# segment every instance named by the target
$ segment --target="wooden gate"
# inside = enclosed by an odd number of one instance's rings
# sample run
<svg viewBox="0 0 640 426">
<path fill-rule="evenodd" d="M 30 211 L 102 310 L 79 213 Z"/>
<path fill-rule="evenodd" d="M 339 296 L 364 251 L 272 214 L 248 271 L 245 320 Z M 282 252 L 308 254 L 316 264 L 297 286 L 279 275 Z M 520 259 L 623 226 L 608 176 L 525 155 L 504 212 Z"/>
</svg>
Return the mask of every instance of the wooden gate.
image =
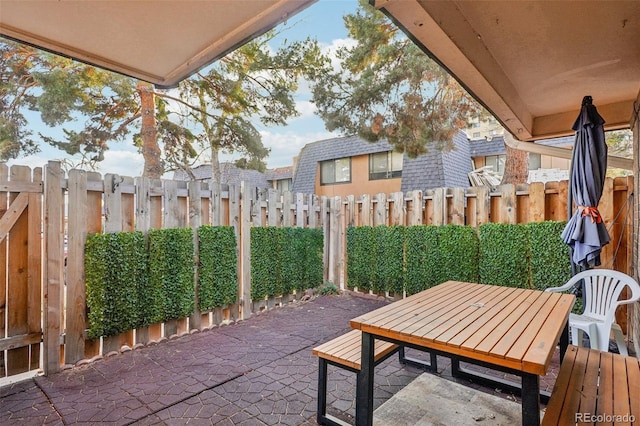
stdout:
<svg viewBox="0 0 640 426">
<path fill-rule="evenodd" d="M 0 337 L 0 379 L 41 368 L 42 316 L 42 287 L 41 282 L 42 272 L 42 205 L 43 185 L 41 168 L 34 169 L 33 174 L 29 167 L 21 166 L 8 167 L 0 162 L 0 259 Z"/>
</svg>

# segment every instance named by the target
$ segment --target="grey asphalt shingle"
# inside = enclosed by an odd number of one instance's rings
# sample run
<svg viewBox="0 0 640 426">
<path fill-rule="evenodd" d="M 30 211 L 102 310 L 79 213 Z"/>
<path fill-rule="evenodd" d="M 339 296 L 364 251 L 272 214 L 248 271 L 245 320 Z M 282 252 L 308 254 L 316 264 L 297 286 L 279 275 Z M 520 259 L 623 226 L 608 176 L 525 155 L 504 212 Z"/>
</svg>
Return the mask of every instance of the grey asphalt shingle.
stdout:
<svg viewBox="0 0 640 426">
<path fill-rule="evenodd" d="M 236 185 L 243 181 L 248 182 L 251 186 L 261 188 L 266 188 L 270 187 L 265 174 L 256 170 L 248 169 L 242 169 L 237 167 L 231 163 L 220 163 L 221 173 L 221 183 L 225 184 Z M 193 174 L 195 175 L 196 180 L 207 180 L 212 178 L 212 168 L 210 164 L 204 164 L 192 169 Z M 173 180 L 191 180 L 186 172 L 179 170 L 174 173 Z"/>
</svg>

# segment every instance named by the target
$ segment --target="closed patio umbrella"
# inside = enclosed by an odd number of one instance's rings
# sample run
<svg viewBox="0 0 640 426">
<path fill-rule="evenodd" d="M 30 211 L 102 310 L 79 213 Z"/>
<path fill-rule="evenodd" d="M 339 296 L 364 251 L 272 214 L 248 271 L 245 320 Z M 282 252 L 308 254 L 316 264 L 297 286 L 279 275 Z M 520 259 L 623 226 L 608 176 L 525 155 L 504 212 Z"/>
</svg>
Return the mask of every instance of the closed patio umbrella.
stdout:
<svg viewBox="0 0 640 426">
<path fill-rule="evenodd" d="M 570 246 L 572 254 L 572 262 L 584 269 L 592 268 L 601 264 L 600 255 L 602 247 L 610 242 L 610 237 L 598 210 L 598 204 L 602 195 L 607 166 L 607 147 L 605 140 L 603 125 L 604 121 L 593 104 L 591 96 L 585 96 L 582 102 L 581 111 L 574 124 L 573 128 L 576 132 L 570 175 L 571 191 L 570 195 L 575 203 L 576 209 L 567 224 L 561 235 L 565 243 Z"/>
</svg>

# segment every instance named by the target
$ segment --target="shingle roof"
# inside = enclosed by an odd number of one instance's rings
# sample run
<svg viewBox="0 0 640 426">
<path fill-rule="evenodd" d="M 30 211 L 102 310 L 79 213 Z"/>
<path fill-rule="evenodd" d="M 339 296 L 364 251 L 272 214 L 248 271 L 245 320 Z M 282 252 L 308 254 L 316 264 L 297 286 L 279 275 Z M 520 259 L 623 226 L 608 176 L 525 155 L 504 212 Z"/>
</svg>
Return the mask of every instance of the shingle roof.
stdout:
<svg viewBox="0 0 640 426">
<path fill-rule="evenodd" d="M 413 190 L 424 190 L 442 187 L 469 187 L 468 173 L 472 171 L 468 138 L 464 132 L 459 132 L 453 137 L 454 148 L 447 152 L 439 150 L 435 145 L 428 148 L 429 152 L 414 159 L 405 156 L 402 175 L 401 192 L 405 192 Z"/>
<path fill-rule="evenodd" d="M 401 191 L 405 192 L 418 189 L 422 190 L 446 186 L 468 187 L 469 183 L 467 175 L 471 170 L 471 165 L 469 149 L 469 142 L 464 132 L 459 132 L 454 138 L 455 149 L 450 152 L 442 152 L 433 146 L 428 153 L 413 159 L 404 156 L 403 165 Z M 356 136 L 323 140 L 307 144 L 301 149 L 293 182 L 293 192 L 313 193 L 315 189 L 317 163 L 326 160 L 363 155 L 393 150 L 393 146 L 386 141 L 370 143 Z"/>
<path fill-rule="evenodd" d="M 266 170 L 265 174 L 265 178 L 269 181 L 285 179 L 291 179 L 293 176 L 293 167 L 289 166 L 287 167 L 283 167 L 271 169 Z"/>
<path fill-rule="evenodd" d="M 239 168 L 231 163 L 220 163 L 221 175 L 221 183 L 226 184 L 231 184 L 236 185 L 243 181 L 248 182 L 250 186 L 262 188 L 267 188 L 270 186 L 267 181 L 265 174 L 256 170 Z M 207 180 L 212 178 L 212 169 L 211 164 L 204 164 L 191 169 L 197 180 Z M 189 175 L 180 169 L 179 171 L 174 172 L 173 180 L 190 180 Z"/>
</svg>

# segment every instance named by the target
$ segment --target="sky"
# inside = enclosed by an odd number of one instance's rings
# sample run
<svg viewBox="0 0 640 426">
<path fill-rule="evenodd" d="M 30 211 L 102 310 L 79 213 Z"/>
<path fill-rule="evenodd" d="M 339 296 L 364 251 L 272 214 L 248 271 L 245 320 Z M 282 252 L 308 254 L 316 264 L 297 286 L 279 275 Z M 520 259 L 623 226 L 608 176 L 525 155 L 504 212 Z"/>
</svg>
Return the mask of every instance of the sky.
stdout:
<svg viewBox="0 0 640 426">
<path fill-rule="evenodd" d="M 296 96 L 297 106 L 300 116 L 290 119 L 286 126 L 274 127 L 266 127 L 260 124 L 255 125 L 262 136 L 263 144 L 272 150 L 266 161 L 268 168 L 290 166 L 302 147 L 307 143 L 339 136 L 339 134 L 328 132 L 320 118 L 314 115 L 314 106 L 309 101 L 311 95 L 303 83 Z M 302 40 L 308 37 L 316 38 L 323 48 L 328 50 L 349 42 L 342 18 L 345 14 L 355 12 L 358 5 L 357 0 L 320 0 L 282 24 L 288 28 L 282 32 L 282 36 L 290 40 Z M 123 142 L 112 143 L 98 169 L 101 174 L 112 173 L 133 177 L 142 175 L 144 162 L 142 157 L 131 144 Z M 32 156 L 19 158 L 8 162 L 9 165 L 24 165 L 32 167 L 42 167 L 50 160 L 74 159 L 64 152 L 51 147 L 43 142 L 40 146 L 41 152 Z M 61 136 L 61 130 L 56 131 L 39 123 L 38 116 L 34 114 L 29 118 L 34 135 L 40 132 L 50 135 Z M 221 161 L 233 160 L 231 156 L 222 154 Z M 171 174 L 164 176 L 170 178 Z"/>
</svg>

